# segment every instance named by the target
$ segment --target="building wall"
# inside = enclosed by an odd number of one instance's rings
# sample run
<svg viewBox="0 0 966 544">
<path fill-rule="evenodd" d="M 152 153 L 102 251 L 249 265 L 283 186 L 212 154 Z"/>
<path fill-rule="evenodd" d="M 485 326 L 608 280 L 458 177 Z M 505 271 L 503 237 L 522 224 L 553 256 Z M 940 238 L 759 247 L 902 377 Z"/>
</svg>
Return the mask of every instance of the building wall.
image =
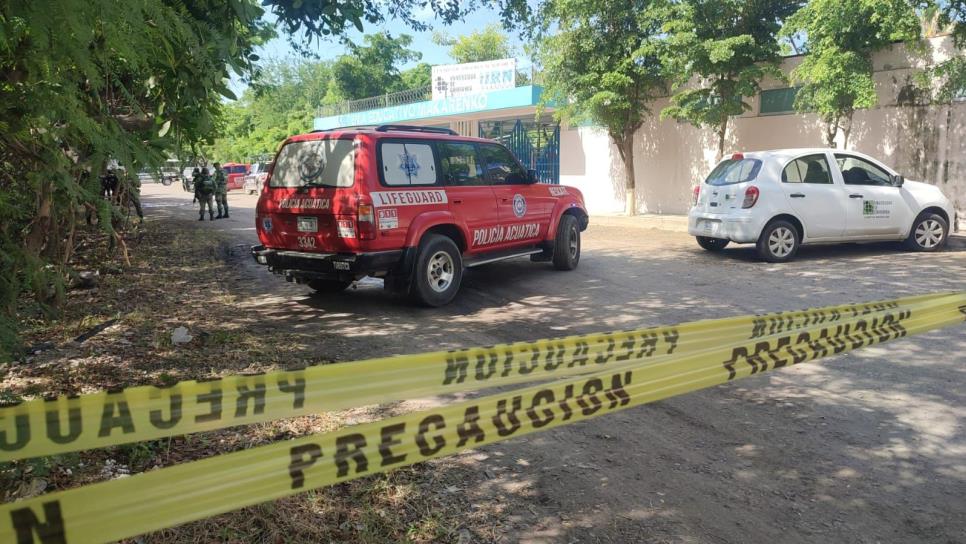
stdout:
<svg viewBox="0 0 966 544">
<path fill-rule="evenodd" d="M 940 185 L 966 220 L 966 100 L 938 106 L 919 104 L 909 91 L 916 71 L 949 57 L 952 46 L 948 38 L 935 38 L 926 42 L 921 51 L 898 45 L 874 57 L 875 75 L 880 102 L 876 108 L 856 112 L 848 148 L 876 157 L 907 177 Z M 661 120 L 656 116 L 648 119 L 635 136 L 635 164 L 639 208 L 649 213 L 683 214 L 688 211 L 693 186 L 702 180 L 715 164 L 716 140 L 711 129 L 701 129 L 674 120 Z M 561 182 L 581 188 L 592 213 L 614 213 L 624 210 L 624 177 L 618 154 L 604 131 L 594 127 L 563 127 L 561 138 Z M 824 127 L 816 115 L 795 113 L 766 115 L 759 114 L 759 96 L 747 101 L 752 109 L 730 123 L 725 153 L 795 147 L 824 147 Z M 782 68 L 787 73 L 802 61 L 799 56 L 784 60 Z M 788 85 L 775 81 L 764 81 L 763 89 L 781 88 Z M 664 100 L 656 103 L 652 111 L 658 112 L 668 103 Z"/>
</svg>

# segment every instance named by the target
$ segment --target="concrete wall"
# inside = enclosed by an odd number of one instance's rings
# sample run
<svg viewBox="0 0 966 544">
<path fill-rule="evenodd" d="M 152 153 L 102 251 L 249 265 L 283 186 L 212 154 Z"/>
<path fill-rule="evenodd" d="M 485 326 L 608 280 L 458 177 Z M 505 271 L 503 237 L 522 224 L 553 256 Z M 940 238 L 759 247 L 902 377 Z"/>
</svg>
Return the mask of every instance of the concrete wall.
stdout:
<svg viewBox="0 0 966 544">
<path fill-rule="evenodd" d="M 876 108 L 856 112 L 848 148 L 869 154 L 890 165 L 908 178 L 940 185 L 966 219 L 966 100 L 944 105 L 921 104 L 909 91 L 915 72 L 946 58 L 953 52 L 949 38 L 935 38 L 925 42 L 921 51 L 898 45 L 874 58 L 875 76 L 880 102 Z M 662 121 L 656 116 L 647 121 L 636 135 L 635 167 L 640 210 L 650 213 L 682 214 L 688 211 L 693 186 L 702 180 L 715 164 L 716 140 L 711 129 L 702 129 L 671 120 Z M 561 183 L 577 186 L 584 192 L 590 210 L 595 213 L 615 213 L 624 210 L 624 181 L 619 156 L 604 132 L 594 127 L 565 127 L 561 134 Z M 748 100 L 751 110 L 731 120 L 725 153 L 793 147 L 824 147 L 823 126 L 815 114 L 759 114 L 759 97 Z M 801 57 L 786 58 L 782 67 L 787 73 L 801 62 Z M 788 85 L 775 81 L 764 81 L 763 89 L 782 88 Z M 656 103 L 653 110 L 658 113 L 667 103 L 666 99 Z"/>
</svg>

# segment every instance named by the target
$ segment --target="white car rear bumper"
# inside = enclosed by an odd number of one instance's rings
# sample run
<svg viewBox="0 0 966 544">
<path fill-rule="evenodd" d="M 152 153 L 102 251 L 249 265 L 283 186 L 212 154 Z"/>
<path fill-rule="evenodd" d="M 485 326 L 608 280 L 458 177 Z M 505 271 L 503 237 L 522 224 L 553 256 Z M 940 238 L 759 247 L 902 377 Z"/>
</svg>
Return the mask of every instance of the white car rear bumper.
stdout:
<svg viewBox="0 0 966 544">
<path fill-rule="evenodd" d="M 689 235 L 725 239 L 740 243 L 751 243 L 756 242 L 763 226 L 751 216 L 736 216 L 698 212 L 690 212 L 689 217 Z"/>
</svg>

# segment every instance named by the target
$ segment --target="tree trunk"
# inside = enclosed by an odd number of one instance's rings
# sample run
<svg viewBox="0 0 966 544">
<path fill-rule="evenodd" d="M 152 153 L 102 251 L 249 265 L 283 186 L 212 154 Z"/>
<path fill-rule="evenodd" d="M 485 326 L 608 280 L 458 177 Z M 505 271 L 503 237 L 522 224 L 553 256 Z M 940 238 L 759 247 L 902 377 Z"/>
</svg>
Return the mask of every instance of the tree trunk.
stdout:
<svg viewBox="0 0 966 544">
<path fill-rule="evenodd" d="M 623 134 L 620 139 L 615 139 L 615 143 L 618 149 L 624 167 L 625 181 L 625 211 L 626 215 L 631 216 L 637 215 L 637 200 L 633 150 L 634 146 L 634 131 Z"/>
<path fill-rule="evenodd" d="M 718 147 L 716 159 L 716 162 L 720 162 L 722 160 L 724 152 L 724 147 L 727 133 L 728 119 L 726 116 L 725 118 L 717 128 L 718 142 Z"/>
<path fill-rule="evenodd" d="M 827 147 L 832 148 L 836 148 L 835 141 L 835 137 L 837 133 L 838 125 L 838 121 L 837 119 L 827 122 L 826 127 L 826 141 Z"/>
<path fill-rule="evenodd" d="M 850 136 L 852 128 L 852 122 L 853 112 L 849 112 L 845 117 L 844 121 L 843 134 L 843 142 L 842 149 L 848 149 L 849 141 Z"/>
</svg>

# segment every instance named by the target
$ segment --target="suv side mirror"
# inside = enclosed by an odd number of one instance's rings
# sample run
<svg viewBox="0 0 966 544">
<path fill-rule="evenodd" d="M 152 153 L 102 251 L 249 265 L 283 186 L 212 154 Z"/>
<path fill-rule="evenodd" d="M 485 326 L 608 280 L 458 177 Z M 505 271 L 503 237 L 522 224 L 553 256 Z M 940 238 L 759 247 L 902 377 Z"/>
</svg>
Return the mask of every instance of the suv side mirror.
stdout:
<svg viewBox="0 0 966 544">
<path fill-rule="evenodd" d="M 891 177 L 891 181 L 893 186 L 898 187 L 902 187 L 904 184 L 904 176 L 898 174 Z"/>
<path fill-rule="evenodd" d="M 539 177 L 536 170 L 534 169 L 530 169 L 526 172 L 528 172 L 528 177 L 527 182 L 530 184 L 535 184 L 540 182 Z"/>
</svg>

